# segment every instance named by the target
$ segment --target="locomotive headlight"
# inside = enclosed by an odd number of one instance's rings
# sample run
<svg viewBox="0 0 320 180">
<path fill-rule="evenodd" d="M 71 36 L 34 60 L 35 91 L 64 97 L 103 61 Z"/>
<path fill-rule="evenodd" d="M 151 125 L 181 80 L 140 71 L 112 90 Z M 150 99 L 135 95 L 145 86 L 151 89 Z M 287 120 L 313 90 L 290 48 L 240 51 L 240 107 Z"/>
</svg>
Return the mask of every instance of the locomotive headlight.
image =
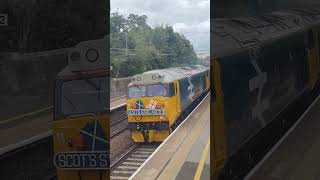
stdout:
<svg viewBox="0 0 320 180">
<path fill-rule="evenodd" d="M 71 61 L 76 62 L 80 61 L 81 56 L 79 52 L 75 51 L 76 52 L 72 52 L 70 56 L 71 60 Z"/>
<path fill-rule="evenodd" d="M 99 54 L 97 50 L 93 49 L 89 49 L 86 53 L 86 59 L 91 62 L 93 62 L 97 61 L 97 60 L 99 56 Z"/>
</svg>

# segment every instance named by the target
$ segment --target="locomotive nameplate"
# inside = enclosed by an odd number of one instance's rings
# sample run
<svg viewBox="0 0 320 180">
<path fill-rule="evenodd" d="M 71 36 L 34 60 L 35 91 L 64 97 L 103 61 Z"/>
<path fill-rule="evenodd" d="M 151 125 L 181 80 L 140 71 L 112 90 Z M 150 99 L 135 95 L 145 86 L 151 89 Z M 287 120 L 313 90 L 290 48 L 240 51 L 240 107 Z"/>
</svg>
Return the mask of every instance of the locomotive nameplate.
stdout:
<svg viewBox="0 0 320 180">
<path fill-rule="evenodd" d="M 109 159 L 108 153 L 104 151 L 94 151 L 96 152 L 80 151 L 82 152 L 76 151 L 78 152 L 68 152 L 58 153 L 54 155 L 54 165 L 59 169 L 88 169 L 109 169 L 110 164 Z"/>
<path fill-rule="evenodd" d="M 147 115 L 164 115 L 166 114 L 166 110 L 160 109 L 135 109 L 131 110 L 127 110 L 127 114 L 130 115 L 134 116 Z"/>
</svg>

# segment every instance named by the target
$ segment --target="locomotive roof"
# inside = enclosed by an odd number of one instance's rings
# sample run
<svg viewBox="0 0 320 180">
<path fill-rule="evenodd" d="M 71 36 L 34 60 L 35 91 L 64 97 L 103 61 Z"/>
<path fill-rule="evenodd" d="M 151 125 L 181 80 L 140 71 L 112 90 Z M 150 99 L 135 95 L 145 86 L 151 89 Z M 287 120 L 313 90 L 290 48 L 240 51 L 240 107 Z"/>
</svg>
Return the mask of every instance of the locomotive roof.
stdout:
<svg viewBox="0 0 320 180">
<path fill-rule="evenodd" d="M 57 74 L 56 79 L 62 79 L 66 80 L 81 79 L 88 78 L 102 76 L 109 76 L 110 74 L 108 70 L 93 70 L 89 71 L 75 72 L 71 71 L 69 66 L 66 66 L 62 71 Z"/>
<path fill-rule="evenodd" d="M 238 18 L 219 18 L 211 20 L 211 36 L 213 44 L 212 48 L 213 56 L 223 56 L 227 54 L 239 52 L 244 50 L 251 46 L 267 43 L 290 34 L 304 31 L 306 29 L 311 26 L 313 26 L 320 23 L 320 8 L 310 8 L 308 9 L 291 9 L 282 11 L 278 11 L 254 17 Z"/>
<path fill-rule="evenodd" d="M 140 75 L 156 74 L 157 74 L 164 78 L 160 80 L 162 81 L 160 82 L 166 83 L 171 82 L 175 80 L 181 79 L 209 70 L 208 68 L 202 65 L 193 65 L 195 66 L 180 67 L 176 67 L 164 69 L 158 69 L 145 72 L 141 74 Z M 147 84 L 149 83 L 145 83 L 141 82 L 140 84 Z M 132 81 L 129 85 L 129 86 L 133 84 Z M 136 76 L 140 76 L 138 75 L 136 75 Z"/>
</svg>

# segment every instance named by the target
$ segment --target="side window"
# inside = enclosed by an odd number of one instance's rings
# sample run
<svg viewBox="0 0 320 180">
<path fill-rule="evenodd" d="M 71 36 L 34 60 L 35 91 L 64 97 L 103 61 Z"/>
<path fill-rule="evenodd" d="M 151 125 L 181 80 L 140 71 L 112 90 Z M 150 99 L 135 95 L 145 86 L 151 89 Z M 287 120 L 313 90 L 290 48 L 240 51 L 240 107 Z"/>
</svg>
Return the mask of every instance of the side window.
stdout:
<svg viewBox="0 0 320 180">
<path fill-rule="evenodd" d="M 176 85 L 175 92 L 178 93 L 178 91 L 179 81 Z"/>
<path fill-rule="evenodd" d="M 169 86 L 169 97 L 175 96 L 175 88 L 174 83 L 170 83 Z"/>
</svg>

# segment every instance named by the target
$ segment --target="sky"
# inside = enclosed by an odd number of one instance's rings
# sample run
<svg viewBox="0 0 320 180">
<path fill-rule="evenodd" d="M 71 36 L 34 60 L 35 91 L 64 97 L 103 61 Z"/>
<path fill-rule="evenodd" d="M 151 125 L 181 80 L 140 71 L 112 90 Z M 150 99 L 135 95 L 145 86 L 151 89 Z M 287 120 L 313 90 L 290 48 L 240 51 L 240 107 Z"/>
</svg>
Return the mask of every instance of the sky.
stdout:
<svg viewBox="0 0 320 180">
<path fill-rule="evenodd" d="M 195 50 L 199 53 L 203 53 L 207 55 L 209 54 L 210 44 L 210 0 L 111 0 L 111 12 L 118 12 L 126 16 L 131 13 L 141 15 L 148 15 L 148 24 L 153 27 L 157 25 L 165 24 L 172 25 L 176 32 L 181 32 L 190 40 L 193 45 Z"/>
</svg>

